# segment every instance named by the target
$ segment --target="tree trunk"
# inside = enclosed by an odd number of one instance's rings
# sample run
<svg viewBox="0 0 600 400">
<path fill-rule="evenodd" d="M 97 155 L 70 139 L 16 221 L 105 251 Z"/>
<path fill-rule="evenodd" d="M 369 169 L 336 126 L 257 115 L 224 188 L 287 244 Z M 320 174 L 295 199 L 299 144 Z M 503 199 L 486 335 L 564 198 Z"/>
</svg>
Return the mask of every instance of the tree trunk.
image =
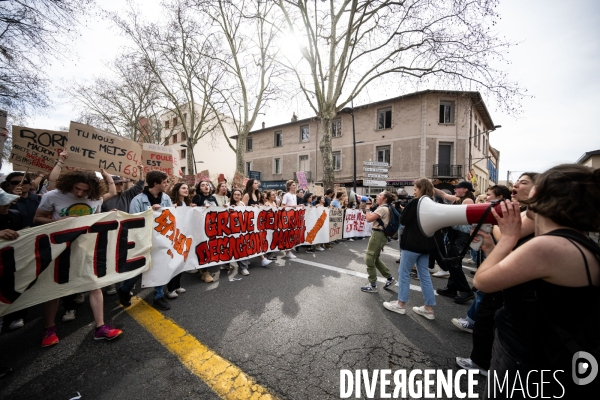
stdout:
<svg viewBox="0 0 600 400">
<path fill-rule="evenodd" d="M 187 171 L 188 171 L 186 175 L 195 175 L 195 167 L 194 152 L 193 154 L 195 143 L 192 144 L 190 140 L 187 143 L 188 147 L 186 152 L 187 164 Z"/>
<path fill-rule="evenodd" d="M 247 136 L 247 132 L 240 132 L 238 135 L 236 150 L 236 171 L 242 174 L 246 175 L 245 166 L 245 160 L 244 155 L 246 148 Z"/>
<path fill-rule="evenodd" d="M 334 189 L 334 177 L 332 153 L 331 130 L 331 124 L 332 118 L 324 115 L 321 119 L 321 125 L 322 137 L 320 143 L 320 150 L 322 155 L 323 169 L 323 180 L 324 190 L 330 189 Z"/>
</svg>

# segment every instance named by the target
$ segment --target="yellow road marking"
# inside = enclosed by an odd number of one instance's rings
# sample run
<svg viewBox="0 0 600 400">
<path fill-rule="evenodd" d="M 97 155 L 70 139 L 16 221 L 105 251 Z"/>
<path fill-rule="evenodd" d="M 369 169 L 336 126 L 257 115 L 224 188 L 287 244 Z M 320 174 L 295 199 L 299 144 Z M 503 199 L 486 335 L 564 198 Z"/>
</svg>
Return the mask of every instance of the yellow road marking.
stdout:
<svg viewBox="0 0 600 400">
<path fill-rule="evenodd" d="M 205 382 L 213 391 L 223 399 L 234 400 L 277 400 L 275 396 L 271 395 L 266 388 L 256 383 L 254 379 L 247 375 L 239 368 L 204 345 L 173 321 L 162 314 L 138 297 L 133 297 L 131 301 L 132 305 L 124 310 L 156 338 L 162 345 L 179 358 L 183 365 Z"/>
</svg>

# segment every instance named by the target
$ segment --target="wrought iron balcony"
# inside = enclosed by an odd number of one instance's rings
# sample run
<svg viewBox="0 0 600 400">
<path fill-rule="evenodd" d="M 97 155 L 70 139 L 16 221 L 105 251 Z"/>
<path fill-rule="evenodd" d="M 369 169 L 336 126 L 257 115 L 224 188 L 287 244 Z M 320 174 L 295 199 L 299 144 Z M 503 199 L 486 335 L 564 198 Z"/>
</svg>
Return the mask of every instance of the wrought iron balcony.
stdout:
<svg viewBox="0 0 600 400">
<path fill-rule="evenodd" d="M 463 165 L 453 165 L 437 164 L 433 166 L 433 178 L 459 178 L 463 176 L 462 169 Z"/>
</svg>

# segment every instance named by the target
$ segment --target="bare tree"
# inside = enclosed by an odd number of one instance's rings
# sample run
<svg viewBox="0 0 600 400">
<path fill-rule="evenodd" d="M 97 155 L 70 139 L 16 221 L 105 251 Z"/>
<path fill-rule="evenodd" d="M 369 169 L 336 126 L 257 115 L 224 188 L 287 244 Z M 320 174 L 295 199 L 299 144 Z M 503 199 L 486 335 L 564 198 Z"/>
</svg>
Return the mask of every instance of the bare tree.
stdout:
<svg viewBox="0 0 600 400">
<path fill-rule="evenodd" d="M 14 0 L 2 2 L 0 9 L 0 106 L 12 114 L 28 115 L 31 111 L 48 106 L 47 90 L 49 82 L 45 75 L 51 61 L 63 57 L 68 50 L 67 41 L 73 38 L 80 18 L 92 9 L 94 0 L 36 0 L 20 1 Z"/>
<path fill-rule="evenodd" d="M 515 113 L 523 94 L 518 85 L 508 80 L 506 74 L 490 65 L 491 61 L 502 61 L 510 44 L 496 36 L 491 28 L 499 16 L 494 10 L 498 0 L 473 1 L 469 0 L 321 0 L 274 0 L 286 19 L 288 29 L 295 34 L 299 41 L 302 62 L 296 65 L 286 63 L 296 77 L 307 101 L 321 122 L 322 139 L 319 146 L 323 157 L 324 187 L 333 187 L 334 176 L 333 171 L 331 137 L 331 121 L 341 109 L 370 86 L 385 78 L 387 87 L 407 88 L 414 84 L 426 82 L 443 89 L 480 90 L 485 95 L 494 97 L 498 104 Z"/>
<path fill-rule="evenodd" d="M 213 111 L 210 101 L 223 74 L 214 61 L 215 51 L 210 34 L 205 29 L 207 22 L 200 19 L 198 15 L 193 15 L 183 0 L 176 0 L 163 4 L 165 24 L 143 22 L 140 18 L 140 12 L 131 8 L 124 19 L 113 13 L 113 21 L 134 43 L 135 51 L 145 67 L 153 76 L 157 83 L 158 92 L 166 101 L 168 110 L 182 123 L 170 128 L 172 133 L 182 131 L 185 136 L 188 148 L 187 157 L 188 171 L 195 171 L 192 149 L 205 136 L 215 134 L 221 116 Z"/>
<path fill-rule="evenodd" d="M 161 128 L 156 116 L 163 109 L 160 105 L 161 99 L 158 89 L 158 84 L 153 74 L 137 58 L 135 54 L 127 53 L 119 56 L 108 66 L 113 76 L 109 78 L 96 78 L 89 84 L 72 81 L 63 93 L 81 114 L 80 120 L 100 128 L 140 142 L 161 143 Z"/>
<path fill-rule="evenodd" d="M 283 22 L 272 19 L 267 21 L 266 16 L 272 13 L 275 7 L 274 3 L 254 0 L 227 1 L 221 0 L 196 0 L 195 5 L 200 12 L 210 18 L 215 46 L 219 46 L 215 54 L 205 54 L 206 57 L 211 57 L 224 72 L 223 77 L 211 98 L 211 105 L 215 113 L 220 113 L 234 117 L 229 119 L 220 118 L 221 131 L 225 132 L 224 122 L 229 122 L 234 125 L 237 133 L 236 146 L 224 135 L 231 149 L 236 152 L 236 170 L 241 173 L 245 172 L 244 157 L 248 135 L 260 112 L 267 103 L 275 98 L 278 92 L 278 86 L 274 82 L 283 72 L 281 67 L 276 61 L 278 49 L 274 42 Z"/>
</svg>

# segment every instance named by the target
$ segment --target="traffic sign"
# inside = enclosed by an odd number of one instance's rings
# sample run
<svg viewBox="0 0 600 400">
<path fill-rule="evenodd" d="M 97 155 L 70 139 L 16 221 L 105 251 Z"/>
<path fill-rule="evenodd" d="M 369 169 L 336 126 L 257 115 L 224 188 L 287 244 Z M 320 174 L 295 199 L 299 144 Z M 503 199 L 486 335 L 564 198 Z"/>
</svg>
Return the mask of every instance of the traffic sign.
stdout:
<svg viewBox="0 0 600 400">
<path fill-rule="evenodd" d="M 363 171 L 368 172 L 376 172 L 387 173 L 389 169 L 387 168 L 373 168 L 365 167 L 364 166 Z"/>
<path fill-rule="evenodd" d="M 388 175 L 380 174 L 375 174 L 367 173 L 363 176 L 370 178 L 376 178 L 387 179 L 388 177 Z"/>
<path fill-rule="evenodd" d="M 389 167 L 389 163 L 382 162 L 378 162 L 366 161 L 362 163 L 365 165 L 363 166 L 385 167 Z"/>
<path fill-rule="evenodd" d="M 386 187 L 387 185 L 386 181 L 367 180 L 363 180 L 363 186 L 367 186 L 367 187 L 371 186 L 380 187 Z"/>
</svg>

